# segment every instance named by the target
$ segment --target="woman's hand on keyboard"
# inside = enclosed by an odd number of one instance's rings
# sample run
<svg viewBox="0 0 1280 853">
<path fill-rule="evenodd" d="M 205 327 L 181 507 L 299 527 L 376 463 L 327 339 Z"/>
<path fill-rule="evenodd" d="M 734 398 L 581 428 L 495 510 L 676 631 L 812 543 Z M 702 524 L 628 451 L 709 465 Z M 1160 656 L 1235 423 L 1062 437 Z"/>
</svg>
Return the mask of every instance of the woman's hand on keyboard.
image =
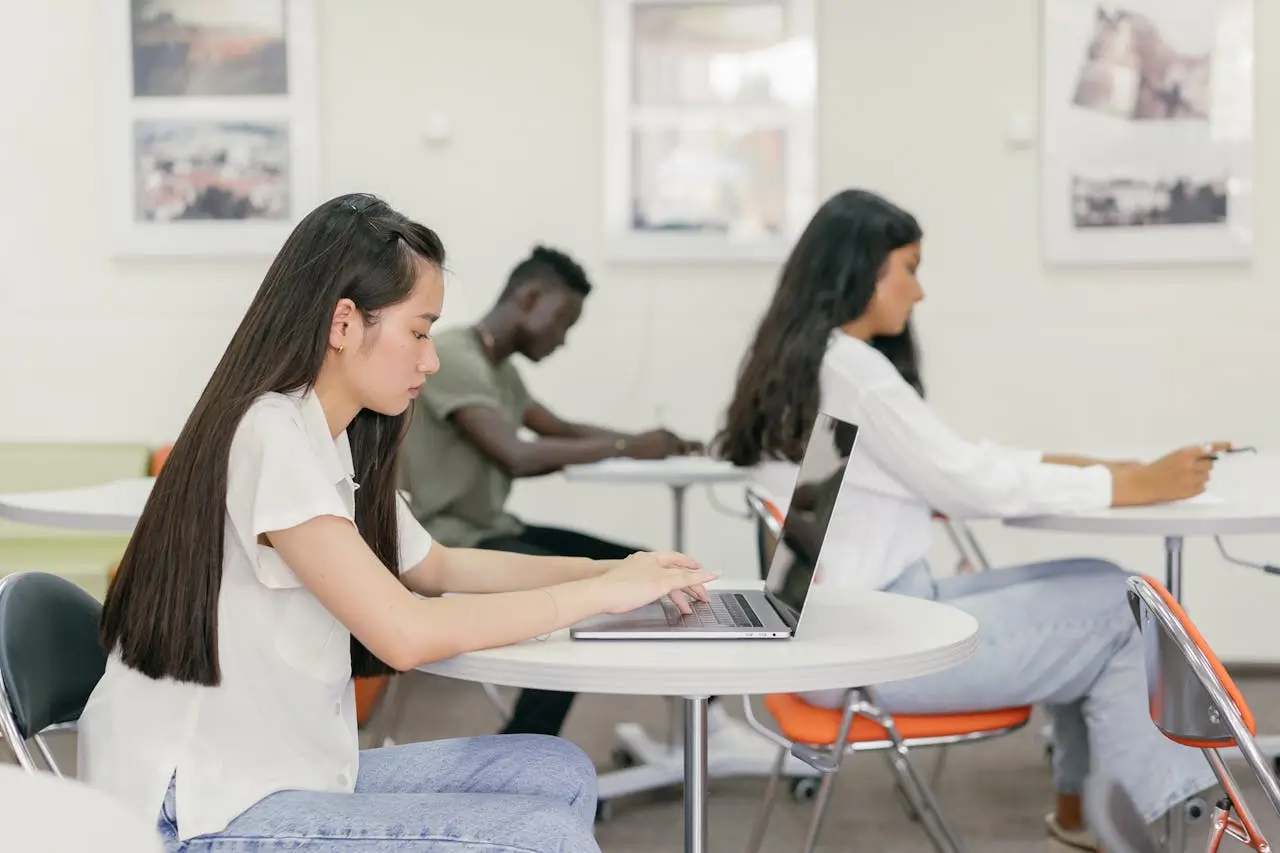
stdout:
<svg viewBox="0 0 1280 853">
<path fill-rule="evenodd" d="M 693 558 L 674 552 L 638 552 L 619 562 L 595 580 L 601 585 L 602 612 L 617 614 L 627 612 L 668 596 L 683 613 L 690 613 L 689 596 L 706 602 L 707 596 L 703 584 L 718 577 L 717 573 L 706 571 Z"/>
</svg>

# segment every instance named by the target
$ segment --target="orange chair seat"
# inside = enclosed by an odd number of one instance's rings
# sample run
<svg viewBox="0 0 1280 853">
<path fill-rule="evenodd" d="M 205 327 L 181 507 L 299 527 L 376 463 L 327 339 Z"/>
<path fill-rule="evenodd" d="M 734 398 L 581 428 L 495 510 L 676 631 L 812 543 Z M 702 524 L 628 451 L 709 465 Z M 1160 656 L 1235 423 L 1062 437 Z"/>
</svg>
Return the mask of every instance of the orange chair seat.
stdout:
<svg viewBox="0 0 1280 853">
<path fill-rule="evenodd" d="M 1030 705 L 986 711 L 931 715 L 894 714 L 894 721 L 900 735 L 906 740 L 960 736 L 998 731 L 1023 725 L 1028 722 L 1032 711 Z M 791 741 L 811 745 L 831 745 L 838 735 L 843 711 L 814 707 L 793 694 L 773 694 L 765 697 L 765 705 L 777 723 L 782 734 Z M 888 733 L 882 726 L 865 717 L 857 716 L 851 725 L 848 740 L 851 744 L 889 740 Z"/>
<path fill-rule="evenodd" d="M 390 681 L 390 676 L 376 676 L 365 678 L 355 678 L 354 683 L 358 725 L 362 727 L 368 723 L 371 718 L 380 698 Z"/>
<path fill-rule="evenodd" d="M 153 477 L 157 476 L 167 460 L 173 448 L 173 444 L 167 444 L 155 449 L 152 453 L 149 462 L 149 475 Z"/>
</svg>

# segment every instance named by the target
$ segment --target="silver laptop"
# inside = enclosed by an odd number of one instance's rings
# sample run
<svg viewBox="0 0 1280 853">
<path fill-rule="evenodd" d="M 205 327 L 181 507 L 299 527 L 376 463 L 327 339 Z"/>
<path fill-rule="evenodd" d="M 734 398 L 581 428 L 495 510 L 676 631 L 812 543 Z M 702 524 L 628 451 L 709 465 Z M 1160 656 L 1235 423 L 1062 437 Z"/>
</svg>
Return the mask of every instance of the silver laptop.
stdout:
<svg viewBox="0 0 1280 853">
<path fill-rule="evenodd" d="M 790 591 L 793 601 L 800 581 L 791 575 L 812 570 L 804 561 L 794 558 L 786 548 L 774 546 L 764 589 L 708 589 L 710 602 L 692 601 L 693 614 L 682 614 L 668 598 L 623 614 L 607 614 L 591 618 L 571 627 L 570 636 L 574 639 L 607 640 L 673 639 L 787 639 L 794 635 L 813 575 L 804 585 L 795 609 L 780 598 Z M 797 508 L 797 495 L 803 487 L 827 484 L 835 488 L 843 478 L 857 433 L 857 427 L 826 414 L 819 414 L 809 439 L 783 526 L 783 539 L 800 538 L 803 526 L 809 526 L 815 561 L 833 512 L 820 512 L 810 515 Z"/>
</svg>

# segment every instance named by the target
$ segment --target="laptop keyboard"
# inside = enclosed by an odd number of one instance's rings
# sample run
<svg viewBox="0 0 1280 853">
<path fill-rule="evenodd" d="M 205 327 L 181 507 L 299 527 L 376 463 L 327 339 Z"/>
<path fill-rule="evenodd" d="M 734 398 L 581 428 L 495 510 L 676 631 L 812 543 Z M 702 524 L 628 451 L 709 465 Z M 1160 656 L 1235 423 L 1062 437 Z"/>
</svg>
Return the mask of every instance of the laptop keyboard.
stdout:
<svg viewBox="0 0 1280 853">
<path fill-rule="evenodd" d="M 669 619 L 672 625 L 711 627 L 760 628 L 762 624 L 742 595 L 734 593 L 720 595 L 712 594 L 709 602 L 691 600 L 692 615 L 683 615 L 673 608 L 669 611 Z"/>
</svg>

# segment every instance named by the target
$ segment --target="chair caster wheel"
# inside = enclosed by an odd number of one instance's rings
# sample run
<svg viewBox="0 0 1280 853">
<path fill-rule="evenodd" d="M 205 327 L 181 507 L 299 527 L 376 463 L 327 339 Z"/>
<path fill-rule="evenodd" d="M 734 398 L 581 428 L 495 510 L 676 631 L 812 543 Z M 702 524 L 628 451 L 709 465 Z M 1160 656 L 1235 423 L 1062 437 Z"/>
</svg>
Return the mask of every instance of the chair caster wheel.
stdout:
<svg viewBox="0 0 1280 853">
<path fill-rule="evenodd" d="M 604 823 L 610 821 L 613 816 L 613 811 L 612 802 L 607 800 L 601 800 L 597 802 L 595 818 L 595 823 Z"/>
<path fill-rule="evenodd" d="M 626 768 L 634 766 L 638 764 L 636 757 L 627 749 L 621 745 L 613 748 L 610 754 L 611 760 L 615 767 L 622 768 Z"/>
<path fill-rule="evenodd" d="M 803 804 L 811 801 L 816 797 L 820 787 L 821 777 L 801 777 L 793 780 L 790 785 L 790 793 L 794 802 Z"/>
</svg>

